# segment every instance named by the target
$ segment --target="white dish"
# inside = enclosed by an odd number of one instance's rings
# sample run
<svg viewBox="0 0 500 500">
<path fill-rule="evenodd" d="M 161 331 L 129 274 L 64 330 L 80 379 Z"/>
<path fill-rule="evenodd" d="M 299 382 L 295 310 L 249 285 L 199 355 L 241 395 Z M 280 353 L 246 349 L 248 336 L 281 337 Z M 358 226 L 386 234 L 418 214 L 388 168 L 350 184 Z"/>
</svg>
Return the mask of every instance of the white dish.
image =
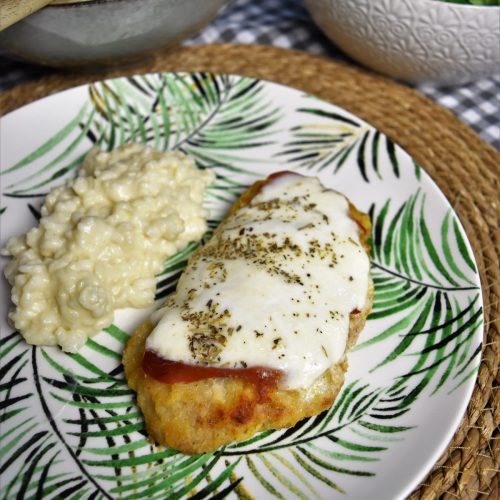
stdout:
<svg viewBox="0 0 500 500">
<path fill-rule="evenodd" d="M 73 174 L 83 155 L 96 143 L 106 149 L 127 141 L 146 141 L 159 148 L 179 148 L 193 155 L 201 168 L 213 168 L 219 177 L 205 196 L 212 228 L 244 186 L 274 171 L 288 169 L 320 177 L 323 183 L 346 194 L 360 208 L 371 212 L 374 225 L 372 270 L 376 286 L 375 307 L 350 358 L 345 388 L 329 412 L 296 425 L 293 429 L 263 434 L 243 444 L 226 447 L 214 454 L 190 457 L 148 443 L 140 413 L 125 382 L 120 361 L 124 342 L 149 311 L 123 312 L 112 327 L 94 337 L 77 355 L 66 355 L 56 348 L 29 347 L 6 323 L 9 290 L 2 279 L 0 367 L 2 490 L 6 497 L 32 495 L 46 498 L 82 495 L 78 498 L 175 498 L 196 492 L 199 498 L 215 496 L 233 498 L 245 491 L 257 498 L 272 497 L 331 498 L 344 492 L 353 498 L 404 498 L 418 485 L 446 447 L 458 425 L 472 392 L 480 359 L 483 319 L 480 283 L 472 252 L 461 224 L 441 192 L 423 170 L 397 145 L 365 122 L 342 109 L 290 88 L 242 77 L 193 73 L 189 74 L 155 74 L 113 80 L 82 86 L 40 100 L 3 117 L 1 133 L 1 242 L 32 227 L 44 193 Z M 194 245 L 168 261 L 165 273 L 159 277 L 159 298 L 173 289 L 181 266 Z"/>
<path fill-rule="evenodd" d="M 500 6 L 467 5 L 434 0 L 346 0 L 306 0 L 306 5 L 315 21 L 328 37 L 354 59 L 369 67 L 386 75 L 416 84 L 429 83 L 444 85 L 456 85 L 497 75 L 500 67 Z"/>
</svg>

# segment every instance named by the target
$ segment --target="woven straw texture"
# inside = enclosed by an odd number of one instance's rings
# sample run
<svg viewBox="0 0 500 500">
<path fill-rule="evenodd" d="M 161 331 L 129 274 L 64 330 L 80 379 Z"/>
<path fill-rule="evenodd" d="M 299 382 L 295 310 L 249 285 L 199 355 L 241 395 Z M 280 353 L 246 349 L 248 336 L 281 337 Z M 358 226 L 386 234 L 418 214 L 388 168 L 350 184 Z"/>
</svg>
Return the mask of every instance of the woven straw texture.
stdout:
<svg viewBox="0 0 500 500">
<path fill-rule="evenodd" d="M 482 280 L 485 309 L 485 328 L 482 360 L 475 389 L 460 426 L 448 448 L 424 481 L 411 495 L 410 499 L 459 498 L 500 498 L 499 470 L 500 450 L 497 425 L 500 421 L 500 393 L 495 390 L 500 379 L 498 329 L 500 282 L 499 253 L 499 203 L 500 155 L 453 115 L 413 90 L 371 73 L 342 63 L 311 55 L 267 46 L 237 45 L 206 45 L 157 53 L 138 67 L 89 74 L 58 73 L 35 82 L 22 85 L 0 95 L 0 112 L 4 114 L 29 102 L 79 84 L 110 77 L 147 72 L 195 70 L 240 74 L 273 81 L 306 91 L 349 110 L 370 123 L 404 148 L 434 179 L 460 217 L 473 248 Z"/>
</svg>

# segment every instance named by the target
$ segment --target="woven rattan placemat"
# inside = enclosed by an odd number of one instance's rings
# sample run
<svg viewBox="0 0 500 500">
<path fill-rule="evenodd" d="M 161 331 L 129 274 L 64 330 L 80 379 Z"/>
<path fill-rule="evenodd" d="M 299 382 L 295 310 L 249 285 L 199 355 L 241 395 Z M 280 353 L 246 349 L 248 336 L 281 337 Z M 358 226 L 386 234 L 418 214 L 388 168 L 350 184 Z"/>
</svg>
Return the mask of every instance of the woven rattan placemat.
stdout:
<svg viewBox="0 0 500 500">
<path fill-rule="evenodd" d="M 459 215 L 474 250 L 483 286 L 486 324 L 482 360 L 475 389 L 463 420 L 449 447 L 411 498 L 500 498 L 498 469 L 500 452 L 497 425 L 500 421 L 500 394 L 495 389 L 499 379 L 498 363 L 499 359 L 498 318 L 500 289 L 499 248 L 499 199 L 500 155 L 449 112 L 409 88 L 346 64 L 307 54 L 267 46 L 235 45 L 208 45 L 157 53 L 138 67 L 96 73 L 76 74 L 61 72 L 33 83 L 24 84 L 0 95 L 0 112 L 4 114 L 36 99 L 82 83 L 109 77 L 137 73 L 165 71 L 196 70 L 240 74 L 271 80 L 306 91 L 349 110 L 373 125 L 403 147 L 431 175 Z"/>
</svg>

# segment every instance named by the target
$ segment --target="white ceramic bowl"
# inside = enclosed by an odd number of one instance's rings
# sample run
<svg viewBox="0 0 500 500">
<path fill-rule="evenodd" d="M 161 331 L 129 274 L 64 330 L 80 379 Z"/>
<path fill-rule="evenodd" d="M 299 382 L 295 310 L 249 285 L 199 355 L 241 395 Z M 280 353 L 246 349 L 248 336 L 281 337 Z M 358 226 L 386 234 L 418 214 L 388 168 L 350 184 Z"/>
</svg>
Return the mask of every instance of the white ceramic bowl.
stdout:
<svg viewBox="0 0 500 500">
<path fill-rule="evenodd" d="M 0 53 L 28 61 L 57 67 L 72 66 L 105 66 L 139 61 L 147 54 L 155 50 L 175 43 L 199 30 L 211 20 L 228 0 L 74 0 L 69 3 L 49 5 L 5 30 L 0 33 Z"/>
<path fill-rule="evenodd" d="M 500 71 L 500 7 L 463 5 L 432 0 L 306 0 L 306 4 L 315 21 L 328 37 L 353 58 L 363 64 L 384 74 L 413 83 L 459 84 L 485 77 L 491 76 Z"/>
</svg>

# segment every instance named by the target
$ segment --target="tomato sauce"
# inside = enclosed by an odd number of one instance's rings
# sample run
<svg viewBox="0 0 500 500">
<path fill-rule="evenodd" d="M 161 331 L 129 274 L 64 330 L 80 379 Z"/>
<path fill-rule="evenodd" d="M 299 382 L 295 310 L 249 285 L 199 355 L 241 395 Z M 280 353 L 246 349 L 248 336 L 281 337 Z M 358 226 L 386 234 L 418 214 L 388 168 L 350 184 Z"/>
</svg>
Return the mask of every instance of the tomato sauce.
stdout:
<svg viewBox="0 0 500 500">
<path fill-rule="evenodd" d="M 223 368 L 207 366 L 192 365 L 164 359 L 152 351 L 146 350 L 143 357 L 142 366 L 145 373 L 149 376 L 160 382 L 169 384 L 182 383 L 189 383 L 207 379 L 220 377 L 227 378 L 239 378 L 252 383 L 261 389 L 265 387 L 274 387 L 278 385 L 283 376 L 283 372 L 280 370 L 261 367 L 239 368 Z"/>
<path fill-rule="evenodd" d="M 286 170 L 282 170 L 284 171 L 279 171 L 272 174 L 268 176 L 266 184 L 267 183 L 268 183 L 283 176 L 288 175 L 298 176 L 303 177 L 302 174 L 299 174 L 295 172 Z"/>
</svg>

